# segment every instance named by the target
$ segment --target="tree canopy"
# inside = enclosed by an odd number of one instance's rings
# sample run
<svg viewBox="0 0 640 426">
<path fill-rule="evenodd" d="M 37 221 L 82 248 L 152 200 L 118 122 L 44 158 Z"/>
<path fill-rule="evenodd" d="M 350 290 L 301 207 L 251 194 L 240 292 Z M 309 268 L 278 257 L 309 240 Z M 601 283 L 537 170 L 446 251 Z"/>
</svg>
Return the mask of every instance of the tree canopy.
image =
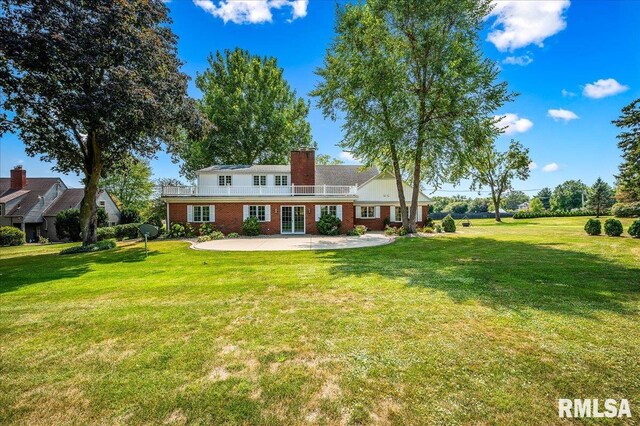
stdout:
<svg viewBox="0 0 640 426">
<path fill-rule="evenodd" d="M 599 177 L 593 185 L 588 191 L 587 206 L 595 211 L 597 217 L 598 217 L 613 205 L 613 191 L 610 185 L 604 181 Z"/>
<path fill-rule="evenodd" d="M 199 108 L 212 124 L 214 128 L 202 138 L 187 140 L 176 153 L 175 159 L 182 161 L 181 172 L 191 180 L 197 170 L 215 164 L 288 164 L 290 151 L 295 148 L 313 146 L 307 115 L 309 108 L 303 98 L 299 98 L 283 77 L 283 70 L 279 67 L 275 58 L 252 55 L 248 51 L 237 48 L 216 53 L 209 57 L 209 67 L 196 77 L 196 85 L 204 95 L 198 102 Z"/>
<path fill-rule="evenodd" d="M 620 202 L 640 202 L 640 97 L 623 108 L 621 117 L 612 122 L 620 129 L 624 129 L 618 136 L 618 146 L 622 151 L 623 162 L 619 165 L 619 172 L 617 178 L 616 199 Z"/>
<path fill-rule="evenodd" d="M 551 206 L 550 201 L 552 196 L 552 192 L 550 188 L 546 187 L 540 190 L 535 196 L 537 198 L 541 201 L 543 205 L 545 210 L 549 210 Z"/>
<path fill-rule="evenodd" d="M 82 174 L 85 188 L 80 214 L 83 244 L 96 242 L 96 211 L 95 198 L 100 177 L 109 174 L 129 154 L 150 158 L 165 142 L 171 150 L 185 130 L 196 136 L 206 125 L 206 121 L 199 118 L 193 102 L 186 96 L 187 76 L 179 70 L 181 63 L 177 57 L 176 38 L 169 26 L 168 9 L 161 0 L 106 1 L 102 0 L 71 1 L 25 0 L 4 0 L 0 16 L 0 83 L 4 95 L 2 108 L 13 113 L 10 123 L 25 144 L 27 153 L 32 156 L 40 155 L 42 160 L 54 163 L 53 170 Z"/>
<path fill-rule="evenodd" d="M 588 188 L 584 183 L 579 180 L 568 180 L 557 186 L 554 190 L 550 202 L 552 210 L 566 210 L 568 211 L 574 209 L 581 208 L 583 200 L 586 196 Z"/>
<path fill-rule="evenodd" d="M 343 163 L 345 162 L 338 158 L 332 157 L 330 155 L 326 154 L 320 154 L 316 155 L 315 160 L 316 164 L 323 165 L 336 165 L 345 164 Z"/>
<path fill-rule="evenodd" d="M 521 191 L 512 191 L 507 192 L 503 198 L 501 206 L 506 210 L 517 210 L 519 205 L 528 201 L 529 201 L 529 196 Z"/>
<path fill-rule="evenodd" d="M 129 156 L 124 159 L 113 171 L 100 181 L 99 187 L 107 190 L 111 195 L 115 197 L 121 208 L 129 208 L 140 212 L 148 206 L 155 185 L 151 179 L 152 172 L 148 161 Z"/>
</svg>

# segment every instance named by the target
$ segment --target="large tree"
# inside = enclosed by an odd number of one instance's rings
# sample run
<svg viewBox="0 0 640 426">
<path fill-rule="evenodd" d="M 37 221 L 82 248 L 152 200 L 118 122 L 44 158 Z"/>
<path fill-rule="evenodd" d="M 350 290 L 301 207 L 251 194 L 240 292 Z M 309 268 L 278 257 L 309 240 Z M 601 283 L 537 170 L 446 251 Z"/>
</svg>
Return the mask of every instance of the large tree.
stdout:
<svg viewBox="0 0 640 426">
<path fill-rule="evenodd" d="M 213 130 L 203 137 L 184 144 L 178 152 L 178 159 L 182 160 L 182 173 L 190 179 L 194 177 L 195 171 L 213 164 L 286 164 L 289 160 L 289 154 L 292 149 L 313 145 L 307 116 L 309 108 L 307 102 L 297 96 L 283 77 L 283 70 L 279 67 L 275 58 L 252 55 L 246 51 L 239 48 L 218 53 L 209 57 L 209 67 L 196 77 L 196 85 L 204 95 L 197 104 L 213 125 Z"/>
<path fill-rule="evenodd" d="M 328 154 L 320 154 L 316 155 L 315 160 L 316 164 L 323 165 L 338 165 L 345 164 L 343 163 L 345 162 L 338 158 L 332 157 Z"/>
<path fill-rule="evenodd" d="M 600 178 L 598 178 L 591 188 L 588 191 L 587 206 L 596 212 L 596 217 L 598 217 L 610 207 L 613 205 L 613 191 L 610 185 Z"/>
<path fill-rule="evenodd" d="M 165 141 L 169 146 L 186 130 L 197 131 L 207 123 L 197 117 L 194 103 L 186 96 L 187 76 L 179 71 L 181 64 L 176 55 L 176 38 L 169 26 L 168 10 L 162 0 L 136 0 L 122 1 L 100 0 L 3 0 L 0 15 L 0 85 L 5 95 L 3 108 L 13 113 L 12 124 L 25 144 L 28 155 L 40 155 L 43 161 L 55 162 L 54 170 L 82 174 L 85 189 L 80 215 L 83 244 L 96 242 L 96 195 L 100 177 L 109 174 L 127 155 L 152 156 Z"/>
<path fill-rule="evenodd" d="M 577 209 L 583 207 L 583 201 L 585 200 L 588 187 L 579 180 L 568 180 L 557 186 L 554 190 L 551 199 L 551 209 L 555 211 L 560 210 L 569 211 L 573 209 Z"/>
<path fill-rule="evenodd" d="M 523 191 L 512 190 L 505 194 L 501 206 L 506 210 L 517 210 L 519 205 L 525 202 L 529 201 L 530 197 L 526 194 Z"/>
<path fill-rule="evenodd" d="M 617 176 L 616 199 L 620 202 L 640 202 L 640 98 L 623 108 L 621 117 L 613 122 L 619 129 L 625 129 L 618 136 L 618 146 L 622 151 L 623 162 L 619 165 L 619 172 Z"/>
<path fill-rule="evenodd" d="M 449 172 L 458 164 L 454 138 L 450 137 L 461 119 L 490 113 L 511 98 L 504 83 L 496 83 L 498 70 L 494 63 L 483 58 L 478 45 L 478 34 L 491 7 L 490 0 L 396 0 L 370 0 L 365 3 L 350 4 L 338 10 L 336 36 L 326 56 L 323 67 L 317 71 L 322 80 L 313 92 L 326 117 L 344 117 L 344 138 L 340 145 L 368 164 L 375 164 L 394 173 L 401 207 L 403 227 L 415 232 L 420 184 L 424 182 L 436 187 L 449 178 Z M 401 181 L 406 178 L 413 184 L 409 217 L 405 217 L 405 196 Z"/>
<path fill-rule="evenodd" d="M 152 173 L 151 168 L 147 160 L 138 159 L 132 156 L 128 156 L 111 172 L 104 178 L 100 182 L 99 186 L 107 191 L 117 199 L 121 207 L 133 209 L 139 212 L 148 206 L 155 185 L 151 179 Z"/>
<path fill-rule="evenodd" d="M 545 210 L 549 210 L 551 206 L 550 201 L 552 196 L 552 192 L 550 188 L 546 187 L 540 190 L 535 196 L 535 198 L 537 198 L 541 201 L 543 205 Z"/>
</svg>

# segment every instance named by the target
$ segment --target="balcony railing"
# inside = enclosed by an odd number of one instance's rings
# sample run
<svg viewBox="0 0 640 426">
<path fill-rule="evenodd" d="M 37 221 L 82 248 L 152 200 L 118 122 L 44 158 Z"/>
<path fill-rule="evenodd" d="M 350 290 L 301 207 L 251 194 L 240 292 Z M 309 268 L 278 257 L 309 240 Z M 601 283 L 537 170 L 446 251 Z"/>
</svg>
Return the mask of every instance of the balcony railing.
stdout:
<svg viewBox="0 0 640 426">
<path fill-rule="evenodd" d="M 357 186 L 319 185 L 292 185 L 290 186 L 166 186 L 162 187 L 162 196 L 172 197 L 177 196 L 191 197 L 194 196 L 294 196 L 357 196 Z"/>
</svg>

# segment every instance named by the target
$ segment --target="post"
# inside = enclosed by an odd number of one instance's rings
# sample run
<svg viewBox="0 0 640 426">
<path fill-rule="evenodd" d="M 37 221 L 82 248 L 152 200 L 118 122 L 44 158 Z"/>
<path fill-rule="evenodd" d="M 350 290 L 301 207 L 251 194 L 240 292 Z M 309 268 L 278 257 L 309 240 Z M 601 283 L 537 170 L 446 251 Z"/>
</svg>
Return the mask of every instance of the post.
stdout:
<svg viewBox="0 0 640 426">
<path fill-rule="evenodd" d="M 291 195 L 295 195 L 295 185 L 293 182 L 291 185 Z"/>
<path fill-rule="evenodd" d="M 148 257 L 147 240 L 148 238 L 148 233 L 146 233 L 144 234 L 145 242 L 145 257 Z"/>
</svg>

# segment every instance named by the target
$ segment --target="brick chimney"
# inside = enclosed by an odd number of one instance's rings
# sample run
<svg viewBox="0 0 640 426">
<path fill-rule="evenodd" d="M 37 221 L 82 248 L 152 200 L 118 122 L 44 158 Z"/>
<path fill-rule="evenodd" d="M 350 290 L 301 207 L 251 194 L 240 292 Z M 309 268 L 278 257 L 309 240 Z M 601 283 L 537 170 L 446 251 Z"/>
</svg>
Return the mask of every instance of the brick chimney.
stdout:
<svg viewBox="0 0 640 426">
<path fill-rule="evenodd" d="M 26 170 L 24 170 L 20 164 L 10 171 L 10 189 L 15 190 L 20 190 L 24 188 L 27 183 Z"/>
<path fill-rule="evenodd" d="M 290 155 L 291 177 L 291 183 L 295 185 L 315 185 L 315 148 L 299 148 L 301 149 L 291 151 Z"/>
</svg>

